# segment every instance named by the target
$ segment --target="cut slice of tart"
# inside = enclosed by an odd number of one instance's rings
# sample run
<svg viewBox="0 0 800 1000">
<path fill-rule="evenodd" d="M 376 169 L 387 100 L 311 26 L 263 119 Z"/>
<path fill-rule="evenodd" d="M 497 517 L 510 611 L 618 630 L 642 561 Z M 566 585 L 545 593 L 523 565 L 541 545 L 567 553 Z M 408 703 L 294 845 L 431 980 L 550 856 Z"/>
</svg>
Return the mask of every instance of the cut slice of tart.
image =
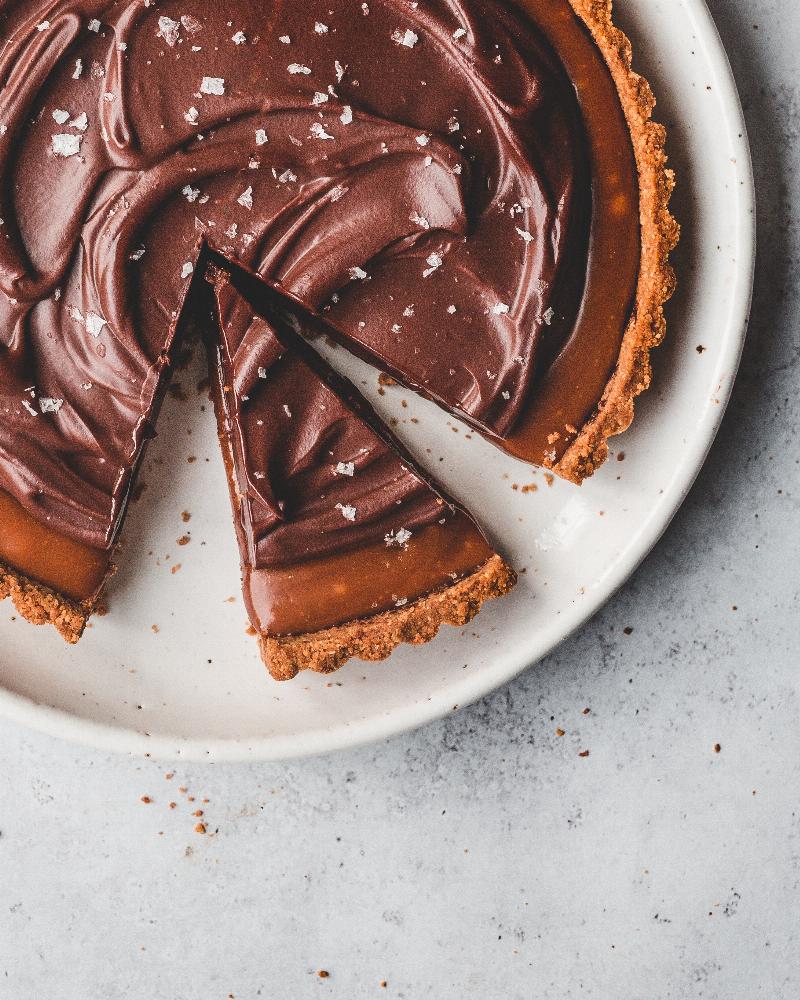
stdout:
<svg viewBox="0 0 800 1000">
<path fill-rule="evenodd" d="M 273 677 L 286 680 L 305 668 L 328 674 L 349 659 L 383 660 L 399 643 L 425 643 L 434 637 L 442 623 L 461 625 L 472 619 L 486 600 L 507 593 L 517 580 L 514 572 L 492 548 L 470 515 L 423 473 L 357 390 L 329 367 L 298 334 L 314 334 L 313 318 L 266 290 L 254 279 L 209 266 L 214 318 L 210 342 L 219 433 L 226 460 L 242 563 L 244 595 L 252 624 L 259 634 L 263 657 Z"/>
</svg>

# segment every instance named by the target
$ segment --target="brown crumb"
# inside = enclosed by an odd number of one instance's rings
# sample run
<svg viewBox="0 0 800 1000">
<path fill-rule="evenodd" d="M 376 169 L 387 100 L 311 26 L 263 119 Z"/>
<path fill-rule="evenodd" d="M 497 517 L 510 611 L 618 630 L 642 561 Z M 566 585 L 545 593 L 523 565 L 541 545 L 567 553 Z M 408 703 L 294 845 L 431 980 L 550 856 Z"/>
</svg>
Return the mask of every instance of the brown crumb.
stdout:
<svg viewBox="0 0 800 1000">
<path fill-rule="evenodd" d="M 143 795 L 140 800 L 142 803 L 147 804 L 151 804 L 153 800 L 150 796 L 144 795 Z"/>
<path fill-rule="evenodd" d="M 172 780 L 174 777 L 174 772 L 169 772 L 165 774 L 165 780 Z"/>
<path fill-rule="evenodd" d="M 580 752 L 579 752 L 578 756 L 582 758 L 586 758 L 590 755 L 590 751 L 588 749 Z"/>
<path fill-rule="evenodd" d="M 152 626 L 151 624 L 151 630 L 154 634 L 158 634 L 160 630 L 158 625 L 157 624 L 153 624 Z"/>
<path fill-rule="evenodd" d="M 232 604 L 236 602 L 236 597 L 234 596 L 229 596 L 229 597 L 225 599 L 224 603 L 227 603 Z"/>
<path fill-rule="evenodd" d="M 704 345 L 700 344 L 696 346 L 696 350 L 699 355 L 700 354 L 704 353 L 706 349 Z"/>
<path fill-rule="evenodd" d="M 555 476 L 551 473 L 545 471 L 544 476 L 545 480 L 548 487 L 552 487 L 555 480 Z"/>
<path fill-rule="evenodd" d="M 521 492 L 524 494 L 533 493 L 538 491 L 538 484 L 534 483 L 522 485 Z"/>
<path fill-rule="evenodd" d="M 329 978 L 330 974 L 327 970 L 321 969 L 320 969 L 317 974 L 319 978 L 324 979 Z"/>
<path fill-rule="evenodd" d="M 130 503 L 135 503 L 142 498 L 141 497 L 148 487 L 146 482 L 140 480 L 133 489 L 130 500 Z"/>
<path fill-rule="evenodd" d="M 187 457 L 187 461 L 190 465 L 197 461 L 197 456 L 193 455 L 191 455 Z"/>
<path fill-rule="evenodd" d="M 381 988 L 385 988 L 389 985 L 388 984 L 386 980 L 382 980 L 379 985 L 380 985 Z"/>
<path fill-rule="evenodd" d="M 173 575 L 177 573 L 181 568 L 182 564 L 178 563 L 174 565 L 173 565 L 171 569 L 171 574 Z"/>
<path fill-rule="evenodd" d="M 169 807 L 170 809 L 174 809 L 177 807 L 177 803 L 173 801 L 169 803 Z"/>
<path fill-rule="evenodd" d="M 245 630 L 248 636 L 255 636 L 258 634 L 256 629 L 251 625 L 253 624 L 248 624 Z"/>
<path fill-rule="evenodd" d="M 191 540 L 190 535 L 184 535 L 177 539 L 177 546 L 184 546 L 188 544 Z"/>
<path fill-rule="evenodd" d="M 185 510 L 181 514 L 181 518 L 184 523 L 188 523 L 191 518 L 191 513 Z"/>
<path fill-rule="evenodd" d="M 630 636 L 633 632 L 634 631 L 632 627 L 628 626 L 623 629 L 623 633 L 627 636 Z"/>
<path fill-rule="evenodd" d="M 719 743 L 715 743 L 713 749 L 715 754 L 716 752 L 717 754 L 721 752 L 721 746 Z"/>
<path fill-rule="evenodd" d="M 565 730 L 561 729 L 562 728 L 557 728 L 555 731 L 557 737 L 563 737 L 565 734 Z"/>
<path fill-rule="evenodd" d="M 203 810 L 199 809 L 197 809 L 191 814 L 195 817 L 202 817 L 203 815 Z"/>
<path fill-rule="evenodd" d="M 173 398 L 180 401 L 186 401 L 188 397 L 180 382 L 173 382 L 169 388 L 169 395 Z"/>
<path fill-rule="evenodd" d="M 200 822 L 194 827 L 194 831 L 199 834 L 206 834 L 206 827 L 204 823 Z"/>
<path fill-rule="evenodd" d="M 378 377 L 378 381 L 379 385 L 384 386 L 392 386 L 397 384 L 396 380 L 387 374 L 385 373 L 380 373 Z"/>
<path fill-rule="evenodd" d="M 590 714 L 590 708 L 587 707 L 583 709 L 582 713 L 583 715 L 587 715 Z"/>
</svg>

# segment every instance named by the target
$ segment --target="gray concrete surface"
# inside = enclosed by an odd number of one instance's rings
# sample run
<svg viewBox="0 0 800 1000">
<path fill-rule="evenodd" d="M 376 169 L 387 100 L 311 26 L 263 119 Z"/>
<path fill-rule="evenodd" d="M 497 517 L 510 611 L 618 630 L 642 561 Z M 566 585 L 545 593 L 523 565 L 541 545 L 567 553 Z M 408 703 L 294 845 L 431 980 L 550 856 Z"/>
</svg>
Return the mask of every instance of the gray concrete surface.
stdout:
<svg viewBox="0 0 800 1000">
<path fill-rule="evenodd" d="M 800 995 L 800 734 L 798 432 L 800 199 L 800 96 L 797 73 L 800 14 L 796 0 L 711 0 L 743 93 L 755 156 L 761 236 L 754 318 L 742 373 L 722 434 L 688 502 L 655 553 L 603 613 L 536 670 L 466 712 L 386 745 L 291 765 L 180 767 L 169 781 L 162 765 L 89 752 L 4 724 L 0 733 L 0 999 L 5 1000 L 204 1000 L 327 997 L 649 1000 L 694 998 L 796 1000 Z M 209 833 L 194 833 L 200 808 Z"/>
</svg>

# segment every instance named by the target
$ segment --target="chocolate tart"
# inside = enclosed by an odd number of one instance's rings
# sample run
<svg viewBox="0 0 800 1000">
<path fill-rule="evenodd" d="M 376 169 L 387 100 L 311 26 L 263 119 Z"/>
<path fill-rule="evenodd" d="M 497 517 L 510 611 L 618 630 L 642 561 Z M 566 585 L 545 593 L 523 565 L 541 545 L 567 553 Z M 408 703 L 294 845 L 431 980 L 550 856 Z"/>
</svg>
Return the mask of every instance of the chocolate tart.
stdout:
<svg viewBox="0 0 800 1000">
<path fill-rule="evenodd" d="M 509 453 L 579 483 L 606 458 L 608 438 L 631 423 L 634 397 L 650 382 L 649 351 L 664 335 L 663 304 L 675 283 L 667 259 L 679 231 L 667 208 L 673 180 L 665 165 L 663 129 L 650 121 L 653 99 L 647 84 L 630 69 L 630 44 L 614 27 L 606 0 L 396 0 L 229 3 L 116 0 L 9 0 L 0 9 L 0 597 L 8 592 L 31 621 L 51 621 L 73 642 L 100 597 L 139 464 L 154 427 L 173 357 L 202 284 L 200 261 L 207 252 L 257 273 L 270 288 L 322 315 L 348 348 L 467 421 Z"/>
<path fill-rule="evenodd" d="M 209 342 L 219 434 L 226 462 L 241 557 L 245 601 L 268 668 L 275 679 L 289 679 L 305 668 L 328 674 L 354 655 L 371 661 L 385 658 L 400 642 L 423 643 L 435 636 L 442 622 L 460 626 L 473 618 L 485 600 L 507 593 L 517 580 L 513 571 L 491 547 L 472 518 L 421 471 L 354 386 L 336 374 L 302 339 L 321 332 L 314 319 L 286 300 L 260 290 L 250 278 L 209 267 L 214 299 Z"/>
</svg>

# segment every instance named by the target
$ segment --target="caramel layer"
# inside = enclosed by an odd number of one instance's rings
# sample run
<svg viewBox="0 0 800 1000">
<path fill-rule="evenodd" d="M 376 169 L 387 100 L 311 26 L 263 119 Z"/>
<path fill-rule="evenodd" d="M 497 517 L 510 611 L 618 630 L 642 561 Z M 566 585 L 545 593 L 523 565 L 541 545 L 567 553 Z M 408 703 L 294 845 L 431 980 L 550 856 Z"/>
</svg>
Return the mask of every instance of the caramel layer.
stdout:
<svg viewBox="0 0 800 1000">
<path fill-rule="evenodd" d="M 245 592 L 253 624 L 261 633 L 274 636 L 312 632 L 386 611 L 454 583 L 479 568 L 491 558 L 494 552 L 466 516 L 459 512 L 444 525 L 432 525 L 415 534 L 404 547 L 374 545 L 286 568 L 245 570 Z"/>
<path fill-rule="evenodd" d="M 88 601 L 96 597 L 108 573 L 110 565 L 110 552 L 91 548 L 66 537 L 37 520 L 5 492 L 0 491 L 0 561 L 13 567 L 24 575 L 48 586 L 57 592 L 78 601 Z"/>
<path fill-rule="evenodd" d="M 527 461 L 551 464 L 563 455 L 570 441 L 594 411 L 615 367 L 634 301 L 639 272 L 641 248 L 638 175 L 630 134 L 613 79 L 590 35 L 564 0 L 520 0 L 521 5 L 554 47 L 576 89 L 590 152 L 592 176 L 592 221 L 585 289 L 577 321 L 562 351 L 537 382 L 528 405 L 512 433 L 501 443 L 505 450 Z"/>
</svg>

